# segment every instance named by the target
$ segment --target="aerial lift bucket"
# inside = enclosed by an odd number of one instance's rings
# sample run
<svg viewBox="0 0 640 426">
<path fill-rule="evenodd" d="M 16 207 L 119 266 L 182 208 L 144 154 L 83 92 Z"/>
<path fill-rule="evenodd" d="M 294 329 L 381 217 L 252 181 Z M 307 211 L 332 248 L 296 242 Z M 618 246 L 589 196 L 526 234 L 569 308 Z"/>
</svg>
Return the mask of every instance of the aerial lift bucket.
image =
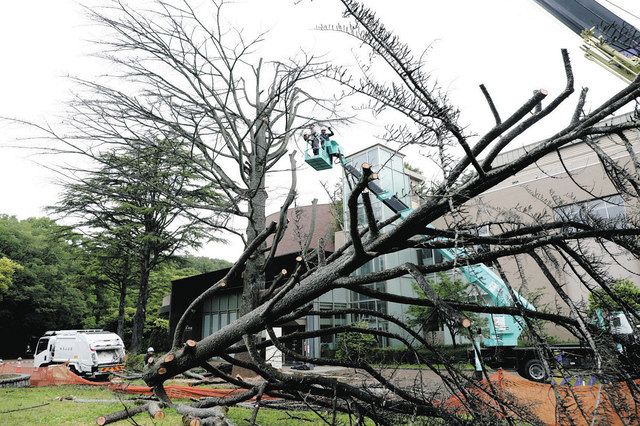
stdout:
<svg viewBox="0 0 640 426">
<path fill-rule="evenodd" d="M 341 149 L 338 143 L 333 140 L 325 142 L 322 147 L 320 147 L 318 155 L 314 155 L 312 149 L 308 147 L 305 153 L 305 162 L 318 171 L 330 169 L 332 168 L 332 155 L 337 155 L 341 154 Z"/>
</svg>

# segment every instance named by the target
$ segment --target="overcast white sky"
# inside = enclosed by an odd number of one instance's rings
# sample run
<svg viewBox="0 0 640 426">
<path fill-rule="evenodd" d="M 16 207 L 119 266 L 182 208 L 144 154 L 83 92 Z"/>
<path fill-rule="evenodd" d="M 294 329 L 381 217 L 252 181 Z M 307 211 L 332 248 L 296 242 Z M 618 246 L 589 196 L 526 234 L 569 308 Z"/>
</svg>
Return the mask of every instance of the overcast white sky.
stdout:
<svg viewBox="0 0 640 426">
<path fill-rule="evenodd" d="M 449 90 L 452 101 L 463 110 L 462 121 L 472 131 L 479 133 L 491 127 L 492 119 L 477 85 L 485 83 L 503 115 L 513 110 L 536 89 L 545 88 L 553 95 L 564 87 L 564 77 L 559 48 L 569 48 L 578 87 L 590 86 L 588 107 L 593 107 L 624 86 L 623 82 L 583 57 L 579 48 L 581 40 L 531 0 L 412 0 L 392 1 L 376 0 L 365 2 L 376 10 L 386 25 L 418 52 L 432 44 L 427 63 L 442 85 Z M 55 121 L 72 87 L 65 76 L 69 74 L 89 78 L 100 73 L 102 64 L 87 55 L 96 49 L 85 41 L 102 33 L 86 19 L 81 3 L 69 0 L 4 0 L 0 4 L 0 116 L 16 117 L 38 122 Z M 341 18 L 341 5 L 335 0 L 307 1 L 295 5 L 293 0 L 237 0 L 228 17 L 249 32 L 270 29 L 271 33 L 264 47 L 265 56 L 273 58 L 290 54 L 301 48 L 344 60 L 349 57 L 340 36 L 316 31 L 315 25 L 335 22 Z M 55 202 L 58 189 L 53 183 L 53 173 L 44 167 L 51 159 L 13 148 L 16 128 L 0 122 L 0 213 L 25 218 L 44 214 L 43 207 Z M 309 169 L 301 171 L 300 203 L 305 204 L 315 197 L 326 200 L 317 180 L 338 180 L 339 171 L 327 172 L 321 176 Z M 375 133 L 375 126 L 364 123 L 357 124 L 359 129 L 338 129 L 338 137 L 348 153 L 361 149 L 375 141 L 358 135 Z M 571 105 L 567 105 L 537 131 L 527 135 L 520 143 L 533 142 L 566 122 L 571 113 Z M 210 245 L 196 253 L 231 260 L 241 251 L 239 245 L 232 241 L 226 246 Z M 614 0 L 616 4 L 640 16 L 637 0 Z M 638 20 L 603 0 L 603 4 L 639 28 Z M 101 0 L 90 0 L 91 5 L 101 4 Z"/>
</svg>

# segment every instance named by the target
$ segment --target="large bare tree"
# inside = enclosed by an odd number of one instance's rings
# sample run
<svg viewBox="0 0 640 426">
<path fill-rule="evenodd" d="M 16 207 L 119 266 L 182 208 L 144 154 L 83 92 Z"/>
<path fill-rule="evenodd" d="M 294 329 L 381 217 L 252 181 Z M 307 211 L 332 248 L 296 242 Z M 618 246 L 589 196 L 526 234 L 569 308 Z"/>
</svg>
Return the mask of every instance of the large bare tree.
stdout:
<svg viewBox="0 0 640 426">
<path fill-rule="evenodd" d="M 254 54 L 265 34 L 249 39 L 225 23 L 222 14 L 224 3 L 210 2 L 204 10 L 197 11 L 186 1 L 173 4 L 157 1 L 150 12 L 142 13 L 122 3 L 114 3 L 112 8 L 92 15 L 93 19 L 113 31 L 113 37 L 102 43 L 109 53 L 106 58 L 117 64 L 132 85 L 131 92 L 82 81 L 83 85 L 97 95 L 96 109 L 106 114 L 114 138 L 121 139 L 132 129 L 174 135 L 199 154 L 200 179 L 222 189 L 225 208 L 203 204 L 184 207 L 211 210 L 218 215 L 211 225 L 240 237 L 246 246 L 255 246 L 251 256 L 226 281 L 241 279 L 243 284 L 242 312 L 248 312 L 259 305 L 259 293 L 265 286 L 265 267 L 272 257 L 286 225 L 283 220 L 276 228 L 276 243 L 268 254 L 264 249 L 264 241 L 260 236 L 266 227 L 267 183 L 275 166 L 287 153 L 293 133 L 313 121 L 305 114 L 323 115 L 328 119 L 336 118 L 333 110 L 321 99 L 310 95 L 305 89 L 306 81 L 316 79 L 327 67 L 312 56 L 305 55 L 285 61 L 265 61 Z M 295 197 L 295 160 L 291 153 L 292 185 L 283 205 L 285 211 Z M 229 224 L 229 218 L 235 218 L 246 224 L 244 230 Z M 180 340 L 184 324 L 183 320 L 176 331 L 176 341 Z M 109 132 L 103 127 L 100 132 Z"/>
<path fill-rule="evenodd" d="M 250 39 L 226 23 L 223 17 L 224 2 L 209 2 L 196 11 L 189 2 L 151 2 L 150 9 L 142 12 L 122 2 L 113 1 L 102 9 L 89 12 L 91 18 L 109 33 L 108 37 L 97 42 L 100 57 L 116 67 L 117 72 L 97 80 L 74 79 L 79 87 L 61 126 L 37 125 L 47 139 L 54 139 L 59 144 L 46 147 L 56 153 L 81 156 L 81 167 L 64 165 L 65 174 L 71 175 L 69 196 L 61 201 L 61 211 L 73 210 L 77 205 L 67 199 L 77 195 L 77 187 L 88 183 L 84 176 L 93 173 L 84 161 L 88 158 L 100 167 L 108 188 L 110 172 L 104 168 L 114 166 L 115 160 L 105 165 L 105 157 L 116 159 L 121 153 L 139 149 L 145 143 L 151 147 L 161 141 L 169 141 L 177 147 L 171 152 L 173 164 L 182 164 L 197 173 L 188 177 L 188 185 L 197 184 L 210 189 L 213 198 L 186 196 L 187 190 L 169 191 L 149 180 L 148 187 L 168 204 L 180 207 L 176 218 L 241 238 L 245 246 L 251 245 L 266 227 L 267 186 L 276 165 L 287 155 L 293 133 L 323 117 L 330 121 L 336 118 L 334 103 L 309 95 L 307 82 L 325 73 L 327 65 L 304 53 L 288 60 L 266 61 L 256 55 L 265 35 L 261 33 Z M 268 254 L 261 246 L 230 279 L 242 279 L 244 291 L 242 309 L 246 313 L 259 305 L 259 291 L 265 288 L 265 267 L 273 256 L 287 223 L 283 219 L 276 229 L 276 243 Z M 138 304 L 132 350 L 137 351 L 141 344 L 147 290 L 144 284 Z M 289 154 L 292 183 L 282 207 L 285 211 L 295 198 L 296 169 L 294 155 Z M 85 196 L 85 200 L 109 214 L 100 200 Z M 185 186 L 184 176 L 176 176 L 173 186 Z"/>
</svg>

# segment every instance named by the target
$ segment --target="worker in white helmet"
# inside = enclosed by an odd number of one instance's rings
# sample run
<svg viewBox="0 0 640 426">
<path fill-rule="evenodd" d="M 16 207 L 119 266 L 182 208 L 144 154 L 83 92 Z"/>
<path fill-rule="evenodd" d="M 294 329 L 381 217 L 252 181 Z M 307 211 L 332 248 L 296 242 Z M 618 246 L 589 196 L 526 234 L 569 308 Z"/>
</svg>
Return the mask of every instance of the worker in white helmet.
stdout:
<svg viewBox="0 0 640 426">
<path fill-rule="evenodd" d="M 154 349 L 153 347 L 149 347 L 147 350 L 147 352 L 144 357 L 144 364 L 146 365 L 153 362 L 154 353 L 155 353 Z"/>
</svg>

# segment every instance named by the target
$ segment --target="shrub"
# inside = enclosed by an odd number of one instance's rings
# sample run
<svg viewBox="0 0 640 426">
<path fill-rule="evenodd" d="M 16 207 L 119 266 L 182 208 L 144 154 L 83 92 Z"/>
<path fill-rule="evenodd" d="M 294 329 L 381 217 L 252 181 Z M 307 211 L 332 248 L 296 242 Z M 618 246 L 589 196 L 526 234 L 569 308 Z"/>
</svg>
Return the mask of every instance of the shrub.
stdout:
<svg viewBox="0 0 640 426">
<path fill-rule="evenodd" d="M 169 332 L 169 320 L 162 318 L 155 318 L 150 322 L 148 322 L 145 328 L 145 334 L 147 345 L 153 347 L 157 351 L 167 351 L 170 349 Z"/>
<path fill-rule="evenodd" d="M 144 365 L 144 354 L 140 354 L 128 353 L 126 361 L 126 369 L 129 371 L 142 372 Z"/>
<path fill-rule="evenodd" d="M 369 361 L 373 352 L 377 349 L 378 343 L 376 339 L 373 335 L 359 332 L 347 332 L 338 334 L 338 339 L 336 353 L 336 358 L 340 360 L 355 361 Z M 352 324 L 353 327 L 364 329 L 368 329 L 368 324 L 363 321 Z"/>
</svg>

